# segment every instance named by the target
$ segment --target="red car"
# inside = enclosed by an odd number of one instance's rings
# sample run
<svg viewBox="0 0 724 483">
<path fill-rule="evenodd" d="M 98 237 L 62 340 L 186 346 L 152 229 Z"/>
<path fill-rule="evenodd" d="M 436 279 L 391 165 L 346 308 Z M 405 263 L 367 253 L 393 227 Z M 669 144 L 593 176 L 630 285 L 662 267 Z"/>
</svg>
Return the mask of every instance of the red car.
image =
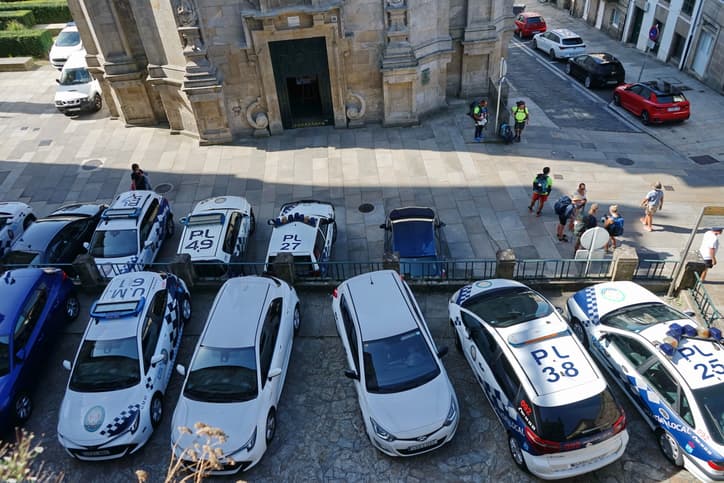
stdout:
<svg viewBox="0 0 724 483">
<path fill-rule="evenodd" d="M 671 89 L 661 90 L 656 85 L 639 83 L 621 85 L 615 88 L 613 95 L 614 103 L 623 107 L 635 115 L 640 117 L 643 124 L 658 123 L 670 121 L 683 121 L 690 118 L 690 103 L 680 91 Z"/>
<path fill-rule="evenodd" d="M 537 33 L 546 32 L 547 28 L 546 22 L 540 14 L 533 12 L 522 12 L 515 18 L 515 29 L 514 34 L 518 36 L 519 38 L 530 37 Z"/>
</svg>

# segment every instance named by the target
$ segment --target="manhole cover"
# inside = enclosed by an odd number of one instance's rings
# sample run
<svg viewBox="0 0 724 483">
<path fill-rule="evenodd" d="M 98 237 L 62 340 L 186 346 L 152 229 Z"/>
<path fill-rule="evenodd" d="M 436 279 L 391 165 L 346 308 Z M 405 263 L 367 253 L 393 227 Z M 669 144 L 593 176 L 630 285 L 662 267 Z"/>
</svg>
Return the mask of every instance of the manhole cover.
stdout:
<svg viewBox="0 0 724 483">
<path fill-rule="evenodd" d="M 622 157 L 616 159 L 616 163 L 617 163 L 624 166 L 630 166 L 634 164 L 634 161 L 628 158 L 622 158 Z"/>
<path fill-rule="evenodd" d="M 575 157 L 574 156 L 571 152 L 563 150 L 561 151 L 551 151 L 551 155 L 554 157 L 563 158 L 573 159 Z"/>
<path fill-rule="evenodd" d="M 159 194 L 165 194 L 171 191 L 172 191 L 174 186 L 170 183 L 161 183 L 154 188 L 154 191 Z"/>
<path fill-rule="evenodd" d="M 670 185 L 664 185 L 663 187 L 665 191 L 675 191 L 674 187 Z"/>
<path fill-rule="evenodd" d="M 717 163 L 719 162 L 717 159 L 712 156 L 708 155 L 704 155 L 700 156 L 693 156 L 689 158 L 692 160 L 696 163 L 701 165 L 705 165 Z"/>
<path fill-rule="evenodd" d="M 103 161 L 99 159 L 91 159 L 84 161 L 81 165 L 81 169 L 85 171 L 93 171 L 103 166 Z"/>
<path fill-rule="evenodd" d="M 358 210 L 363 213 L 369 213 L 373 211 L 374 210 L 374 206 L 372 204 L 366 203 L 364 203 L 359 206 Z"/>
</svg>

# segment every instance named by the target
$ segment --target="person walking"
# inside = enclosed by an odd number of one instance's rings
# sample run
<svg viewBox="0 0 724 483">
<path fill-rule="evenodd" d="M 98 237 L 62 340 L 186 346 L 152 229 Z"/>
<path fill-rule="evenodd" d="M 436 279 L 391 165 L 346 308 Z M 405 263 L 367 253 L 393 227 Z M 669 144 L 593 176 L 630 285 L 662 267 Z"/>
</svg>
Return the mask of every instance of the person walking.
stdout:
<svg viewBox="0 0 724 483">
<path fill-rule="evenodd" d="M 624 218 L 618 213 L 618 205 L 610 205 L 608 214 L 603 217 L 601 221 L 603 226 L 609 232 L 609 239 L 605 246 L 606 252 L 609 252 L 612 244 L 614 250 L 618 245 L 616 237 L 623 234 L 624 224 Z"/>
<path fill-rule="evenodd" d="M 514 125 L 515 137 L 515 141 L 520 142 L 521 140 L 521 133 L 528 123 L 530 119 L 529 113 L 524 101 L 520 100 L 516 102 L 516 106 L 512 108 L 512 112 L 515 123 Z"/>
<path fill-rule="evenodd" d="M 648 192 L 641 202 L 641 206 L 644 207 L 644 216 L 639 220 L 643 223 L 645 231 L 653 231 L 653 215 L 663 207 L 664 195 L 661 182 L 656 182 L 652 187 L 653 189 Z"/>
<path fill-rule="evenodd" d="M 553 181 L 549 174 L 551 169 L 548 167 L 544 167 L 542 173 L 537 174 L 533 181 L 533 191 L 531 201 L 527 209 L 532 212 L 535 204 L 538 202 L 538 208 L 535 215 L 539 217 L 541 216 L 542 209 L 552 189 Z"/>
<path fill-rule="evenodd" d="M 705 281 L 708 269 L 713 268 L 717 263 L 716 255 L 719 247 L 719 241 L 718 237 L 722 234 L 723 227 L 717 226 L 709 229 L 704 235 L 699 251 L 701 256 L 706 264 L 706 267 L 700 276 L 700 280 Z"/>
<path fill-rule="evenodd" d="M 597 213 L 599 206 L 597 203 L 592 203 L 587 213 L 579 219 L 574 220 L 574 234 L 576 238 L 576 242 L 574 248 L 574 257 L 576 251 L 581 248 L 581 236 L 589 229 L 596 227 L 598 222 Z M 581 209 L 581 213 L 585 210 Z"/>
<path fill-rule="evenodd" d="M 133 163 L 131 166 L 131 190 L 152 190 L 150 179 L 147 174 L 143 171 L 137 163 Z"/>
<path fill-rule="evenodd" d="M 475 128 L 474 141 L 479 143 L 483 141 L 483 137 L 482 130 L 487 126 L 488 122 L 488 114 L 487 101 L 483 99 L 479 101 L 478 105 L 474 107 L 472 115 L 475 123 Z"/>
</svg>

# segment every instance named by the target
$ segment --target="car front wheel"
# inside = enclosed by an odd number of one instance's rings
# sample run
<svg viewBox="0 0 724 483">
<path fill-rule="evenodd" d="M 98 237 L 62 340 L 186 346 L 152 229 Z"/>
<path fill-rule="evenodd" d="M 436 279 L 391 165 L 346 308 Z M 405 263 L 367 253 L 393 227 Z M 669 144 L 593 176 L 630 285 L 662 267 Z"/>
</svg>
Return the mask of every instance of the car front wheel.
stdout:
<svg viewBox="0 0 724 483">
<path fill-rule="evenodd" d="M 175 231 L 175 225 L 173 219 L 174 218 L 170 215 L 166 218 L 165 229 L 165 235 L 167 239 L 171 238 L 173 235 Z"/>
<path fill-rule="evenodd" d="M 101 110 L 102 106 L 102 99 L 100 94 L 95 94 L 95 95 L 93 99 L 93 108 L 94 112 L 97 112 Z"/>
<path fill-rule="evenodd" d="M 566 74 L 571 75 L 572 75 L 572 71 L 571 64 L 569 63 L 567 63 L 565 67 L 565 70 Z"/>
<path fill-rule="evenodd" d="M 71 293 L 66 300 L 65 307 L 65 313 L 67 321 L 73 321 L 78 317 L 80 309 L 80 305 L 79 301 L 77 297 L 74 293 Z"/>
<path fill-rule="evenodd" d="M 557 58 L 554 49 L 552 49 L 549 51 L 549 55 L 550 59 L 555 61 Z"/>
<path fill-rule="evenodd" d="M 621 104 L 620 94 L 614 93 L 613 96 L 613 101 L 616 106 L 620 106 Z"/>
<path fill-rule="evenodd" d="M 661 429 L 657 430 L 657 438 L 660 449 L 666 458 L 673 464 L 678 467 L 683 466 L 683 458 L 680 447 L 673 437 L 667 432 Z"/>
<path fill-rule="evenodd" d="M 153 397 L 151 402 L 150 409 L 150 415 L 152 427 L 155 429 L 160 425 L 163 415 L 163 398 L 160 393 L 156 393 Z"/>
<path fill-rule="evenodd" d="M 298 303 L 295 307 L 293 317 L 293 321 L 294 335 L 298 335 L 300 329 L 301 323 L 301 318 L 300 311 Z"/>
<path fill-rule="evenodd" d="M 265 436 L 267 445 L 268 447 L 274 437 L 276 429 L 276 420 L 275 409 L 271 408 L 268 414 L 265 429 Z"/>
<path fill-rule="evenodd" d="M 591 89 L 592 87 L 592 79 L 590 75 L 587 75 L 584 80 L 584 84 L 586 88 Z"/>
<path fill-rule="evenodd" d="M 508 436 L 508 442 L 509 450 L 514 461 L 518 467 L 527 472 L 527 466 L 523 455 L 523 451 L 517 438 L 510 433 Z"/>
<path fill-rule="evenodd" d="M 643 110 L 640 115 L 642 123 L 645 125 L 651 124 L 650 123 L 650 117 L 649 113 L 645 110 Z"/>
<path fill-rule="evenodd" d="M 31 414 L 33 409 L 33 405 L 32 400 L 29 394 L 25 392 L 21 392 L 15 399 L 15 402 L 13 406 L 16 420 L 16 422 L 20 425 L 24 424 L 29 418 Z"/>
<path fill-rule="evenodd" d="M 192 314 L 191 303 L 188 295 L 184 294 L 181 300 L 181 309 L 182 323 L 187 324 L 190 320 Z"/>
<path fill-rule="evenodd" d="M 584 346 L 586 349 L 589 346 L 587 336 L 586 338 L 586 333 L 581 322 L 574 318 L 571 322 L 571 329 L 572 331 L 578 339 Z"/>
</svg>

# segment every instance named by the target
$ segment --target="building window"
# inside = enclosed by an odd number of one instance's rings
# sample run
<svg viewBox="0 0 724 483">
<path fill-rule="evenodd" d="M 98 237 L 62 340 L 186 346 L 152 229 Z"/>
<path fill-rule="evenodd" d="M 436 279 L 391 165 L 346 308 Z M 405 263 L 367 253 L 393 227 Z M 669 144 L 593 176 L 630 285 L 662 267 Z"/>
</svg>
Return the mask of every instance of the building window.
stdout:
<svg viewBox="0 0 724 483">
<path fill-rule="evenodd" d="M 614 8 L 611 12 L 610 23 L 612 27 L 618 28 L 621 17 L 621 15 L 618 9 Z"/>
<path fill-rule="evenodd" d="M 681 11 L 687 15 L 691 16 L 695 4 L 695 0 L 684 0 L 683 2 L 682 9 Z"/>
<path fill-rule="evenodd" d="M 675 33 L 673 38 L 671 50 L 670 49 L 672 59 L 678 62 L 680 60 L 683 53 L 683 49 L 685 44 L 685 40 L 682 36 L 677 33 Z"/>
</svg>

